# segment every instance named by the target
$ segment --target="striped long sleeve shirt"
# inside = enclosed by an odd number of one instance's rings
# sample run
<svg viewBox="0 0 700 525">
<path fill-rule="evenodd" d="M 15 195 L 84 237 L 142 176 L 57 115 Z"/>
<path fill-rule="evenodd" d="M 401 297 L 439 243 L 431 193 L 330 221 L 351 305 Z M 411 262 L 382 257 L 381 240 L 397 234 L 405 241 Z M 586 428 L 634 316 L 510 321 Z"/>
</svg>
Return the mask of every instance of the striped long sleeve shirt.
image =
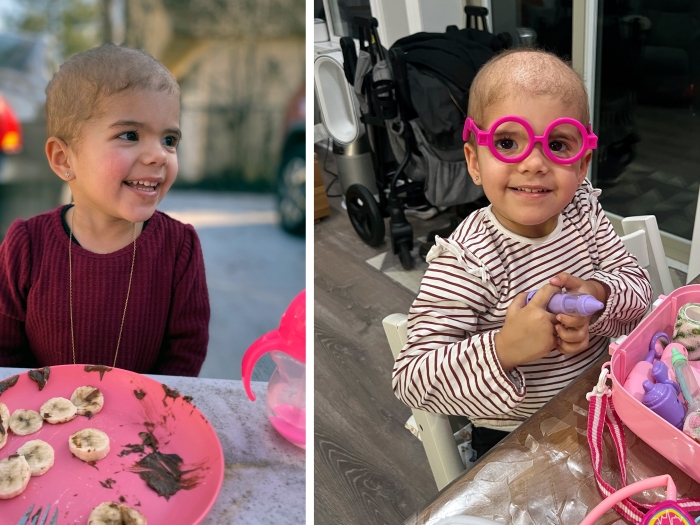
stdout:
<svg viewBox="0 0 700 525">
<path fill-rule="evenodd" d="M 555 230 L 545 238 L 532 239 L 513 234 L 500 224 L 489 207 L 475 211 L 446 239 L 439 238 L 427 258 L 429 265 L 408 316 L 408 341 L 396 360 L 393 371 L 393 388 L 397 397 L 409 406 L 432 412 L 468 416 L 475 425 L 509 431 L 517 427 L 606 352 L 610 338 L 628 333 L 636 326 L 648 309 L 651 301 L 651 287 L 647 273 L 627 251 L 597 201 L 600 192 L 585 180 L 571 202 L 561 213 Z M 508 306 L 517 294 L 539 288 L 560 272 L 566 272 L 585 280 L 593 279 L 606 284 L 611 291 L 602 315 L 591 325 L 588 349 L 573 355 L 564 355 L 554 350 L 542 359 L 521 365 L 508 372 L 503 370 L 496 355 L 494 336 L 502 328 Z"/>
</svg>

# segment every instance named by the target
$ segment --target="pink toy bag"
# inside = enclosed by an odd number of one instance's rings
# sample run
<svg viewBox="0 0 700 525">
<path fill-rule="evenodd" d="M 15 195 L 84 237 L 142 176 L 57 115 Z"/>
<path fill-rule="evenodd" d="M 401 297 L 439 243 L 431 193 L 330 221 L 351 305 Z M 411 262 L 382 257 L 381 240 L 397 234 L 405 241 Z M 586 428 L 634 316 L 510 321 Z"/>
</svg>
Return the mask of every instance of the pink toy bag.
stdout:
<svg viewBox="0 0 700 525">
<path fill-rule="evenodd" d="M 606 499 L 599 505 L 601 512 L 593 511 L 581 525 L 590 525 L 608 509 L 612 507 L 628 520 L 636 524 L 667 523 L 694 523 L 688 512 L 700 511 L 700 501 L 691 499 L 675 500 L 675 487 L 669 476 L 661 476 L 640 481 L 626 487 L 626 448 L 623 423 L 640 438 L 700 484 L 700 444 L 642 404 L 623 388 L 626 378 L 636 363 L 643 360 L 649 349 L 649 343 L 655 333 L 662 332 L 672 334 L 680 307 L 689 302 L 700 302 L 700 284 L 680 287 L 667 296 L 660 296 L 653 311 L 625 338 L 610 344 L 611 361 L 604 364 L 597 384 L 587 396 L 589 401 L 588 424 L 588 438 L 595 475 L 599 490 Z M 603 432 L 606 427 L 612 435 L 621 471 L 622 490 L 617 491 L 601 477 L 602 466 Z M 667 484 L 667 501 L 662 504 L 649 505 L 636 502 L 629 498 L 633 493 L 662 485 Z M 606 379 L 611 379 L 612 387 L 606 385 Z"/>
</svg>

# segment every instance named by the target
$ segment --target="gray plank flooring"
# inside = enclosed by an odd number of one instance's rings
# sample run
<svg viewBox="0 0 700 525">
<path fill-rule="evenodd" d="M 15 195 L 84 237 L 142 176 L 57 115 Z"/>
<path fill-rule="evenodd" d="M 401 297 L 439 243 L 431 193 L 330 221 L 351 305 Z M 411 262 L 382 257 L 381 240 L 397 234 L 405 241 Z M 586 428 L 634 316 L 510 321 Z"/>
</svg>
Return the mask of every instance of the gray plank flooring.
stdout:
<svg viewBox="0 0 700 525">
<path fill-rule="evenodd" d="M 316 525 L 363 525 L 399 523 L 429 502 L 437 491 L 421 442 L 403 427 L 411 412 L 393 395 L 390 378 L 393 361 L 381 322 L 386 315 L 395 312 L 407 312 L 414 295 L 364 262 L 369 258 L 390 248 L 388 235 L 384 245 L 374 248 L 365 245 L 353 230 L 346 213 L 340 206 L 340 199 L 331 199 L 332 214 L 316 223 L 314 228 L 315 352 L 314 372 L 315 408 L 315 493 L 314 516 Z M 440 216 L 430 221 L 411 220 L 418 236 L 450 221 Z M 331 190 L 331 194 L 341 192 L 337 182 Z M 331 179 L 324 173 L 327 187 Z M 331 158 L 329 170 L 335 169 Z"/>
</svg>

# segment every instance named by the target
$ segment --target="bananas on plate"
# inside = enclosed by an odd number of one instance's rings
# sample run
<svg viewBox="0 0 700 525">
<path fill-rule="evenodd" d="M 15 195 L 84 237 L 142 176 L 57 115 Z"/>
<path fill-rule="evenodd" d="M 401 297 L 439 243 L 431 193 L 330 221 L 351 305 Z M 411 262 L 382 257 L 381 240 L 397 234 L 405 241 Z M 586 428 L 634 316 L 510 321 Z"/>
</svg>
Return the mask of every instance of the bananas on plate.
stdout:
<svg viewBox="0 0 700 525">
<path fill-rule="evenodd" d="M 107 456 L 110 450 L 109 438 L 106 433 L 100 430 L 92 428 L 87 428 L 74 433 L 69 438 L 69 449 L 76 457 L 86 462 L 100 460 Z"/>
<path fill-rule="evenodd" d="M 91 513 L 88 519 L 88 525 L 147 525 L 145 517 L 133 508 L 113 502 L 104 502 L 94 509 Z"/>
</svg>

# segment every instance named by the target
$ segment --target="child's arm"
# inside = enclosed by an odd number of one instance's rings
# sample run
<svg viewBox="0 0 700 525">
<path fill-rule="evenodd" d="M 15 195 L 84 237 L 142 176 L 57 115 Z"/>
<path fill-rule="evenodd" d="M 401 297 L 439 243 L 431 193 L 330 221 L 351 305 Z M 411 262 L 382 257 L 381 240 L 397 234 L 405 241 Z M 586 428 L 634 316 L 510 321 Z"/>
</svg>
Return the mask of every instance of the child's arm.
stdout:
<svg viewBox="0 0 700 525">
<path fill-rule="evenodd" d="M 525 293 L 518 296 L 508 310 L 506 321 L 513 330 L 494 326 L 493 330 L 477 332 L 477 322 L 480 317 L 488 318 L 488 310 L 499 301 L 497 295 L 477 277 L 469 274 L 453 254 L 446 252 L 431 261 L 429 268 L 423 278 L 420 291 L 409 312 L 408 325 L 408 341 L 396 360 L 393 371 L 393 389 L 398 398 L 410 406 L 433 412 L 464 415 L 481 418 L 504 414 L 517 408 L 525 396 L 525 384 L 523 375 L 515 366 L 523 355 L 539 346 L 538 354 L 528 360 L 535 360 L 548 354 L 555 346 L 553 315 L 535 307 L 541 302 L 546 304 L 556 288 L 540 290 L 538 298 L 525 307 Z M 525 326 L 528 334 L 518 333 L 516 326 Z M 503 367 L 501 352 L 510 363 Z M 534 337 L 523 344 L 519 337 Z"/>
<path fill-rule="evenodd" d="M 5 240 L 0 245 L 0 367 L 29 367 L 36 366 L 36 361 L 30 350 L 24 327 L 26 312 L 26 298 L 30 287 L 31 259 L 31 245 L 26 222 L 18 220 L 13 223 L 8 230 Z"/>
<path fill-rule="evenodd" d="M 599 297 L 605 304 L 605 308 L 598 318 L 590 326 L 590 333 L 603 336 L 614 337 L 630 333 L 636 326 L 648 310 L 652 297 L 652 290 L 647 272 L 640 267 L 636 259 L 628 253 L 619 237 L 614 231 L 612 225 L 605 215 L 600 205 L 596 200 L 596 210 L 598 225 L 595 235 L 595 240 L 598 257 L 598 268 L 588 279 L 592 285 L 602 286 L 607 294 L 606 298 Z"/>
<path fill-rule="evenodd" d="M 185 240 L 178 254 L 174 279 L 174 287 L 165 335 L 160 350 L 158 360 L 150 373 L 166 375 L 197 376 L 206 356 L 209 335 L 208 330 L 210 315 L 210 310 L 201 245 L 192 225 L 187 225 Z"/>
</svg>

